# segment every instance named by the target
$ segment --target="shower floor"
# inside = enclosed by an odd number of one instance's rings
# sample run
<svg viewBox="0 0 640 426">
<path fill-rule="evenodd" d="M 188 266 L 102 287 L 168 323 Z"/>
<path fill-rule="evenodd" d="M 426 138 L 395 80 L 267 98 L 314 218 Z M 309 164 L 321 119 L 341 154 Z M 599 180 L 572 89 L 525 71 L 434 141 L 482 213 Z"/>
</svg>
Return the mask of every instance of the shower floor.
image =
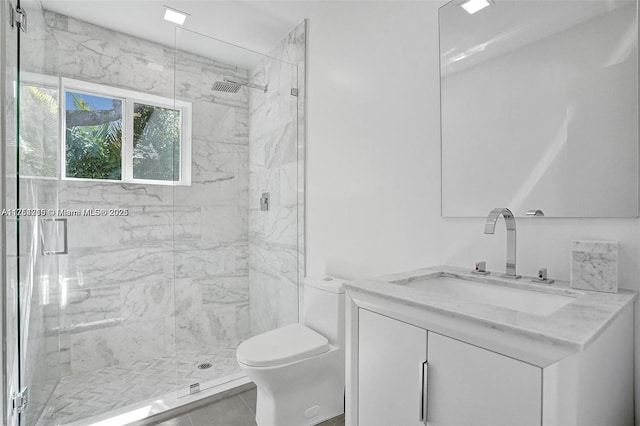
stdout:
<svg viewBox="0 0 640 426">
<path fill-rule="evenodd" d="M 204 347 L 178 351 L 176 355 L 140 360 L 127 364 L 121 364 L 105 368 L 72 375 L 61 378 L 43 410 L 37 426 L 63 425 L 108 412 L 144 400 L 167 394 L 174 391 L 187 389 L 192 383 L 202 383 L 222 378 L 241 371 L 236 361 L 235 351 L 241 340 L 234 339 L 221 342 L 214 347 Z M 205 369 L 197 369 L 201 363 L 211 363 L 212 367 Z"/>
</svg>

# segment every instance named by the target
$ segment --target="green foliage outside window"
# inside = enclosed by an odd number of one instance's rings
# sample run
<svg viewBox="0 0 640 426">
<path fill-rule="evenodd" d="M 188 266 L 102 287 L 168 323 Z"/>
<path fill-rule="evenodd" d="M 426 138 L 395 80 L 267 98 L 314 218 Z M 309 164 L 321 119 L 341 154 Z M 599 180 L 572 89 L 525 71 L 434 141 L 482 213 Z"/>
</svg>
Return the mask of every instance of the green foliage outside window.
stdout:
<svg viewBox="0 0 640 426">
<path fill-rule="evenodd" d="M 134 107 L 133 134 L 133 178 L 138 179 L 146 179 L 176 181 L 180 180 L 180 112 L 175 110 L 148 105 L 135 103 Z"/>
<path fill-rule="evenodd" d="M 66 177 L 120 180 L 122 175 L 121 164 L 122 140 L 122 117 L 120 112 L 118 120 L 101 123 L 89 112 L 97 110 L 87 102 L 87 98 L 97 98 L 99 97 L 84 96 L 69 92 L 73 101 L 73 110 L 80 112 L 78 116 L 82 117 L 82 112 L 87 113 L 84 125 L 66 127 Z M 114 110 L 121 110 L 122 101 L 113 99 L 112 104 Z M 71 110 L 68 106 L 67 113 Z"/>
<path fill-rule="evenodd" d="M 73 107 L 67 109 L 67 122 L 77 124 L 66 128 L 66 177 L 120 180 L 122 176 L 122 100 L 112 99 L 112 109 L 107 110 L 95 108 L 91 101 L 104 105 L 109 98 L 67 92 L 72 100 Z M 133 103 L 133 179 L 140 179 L 170 181 L 180 180 L 180 111 L 138 103 Z"/>
<path fill-rule="evenodd" d="M 21 176 L 56 177 L 57 173 L 58 121 L 58 90 L 56 89 L 25 84 L 21 86 L 20 95 L 20 129 L 19 134 L 20 138 L 19 149 L 20 163 L 19 172 Z"/>
</svg>

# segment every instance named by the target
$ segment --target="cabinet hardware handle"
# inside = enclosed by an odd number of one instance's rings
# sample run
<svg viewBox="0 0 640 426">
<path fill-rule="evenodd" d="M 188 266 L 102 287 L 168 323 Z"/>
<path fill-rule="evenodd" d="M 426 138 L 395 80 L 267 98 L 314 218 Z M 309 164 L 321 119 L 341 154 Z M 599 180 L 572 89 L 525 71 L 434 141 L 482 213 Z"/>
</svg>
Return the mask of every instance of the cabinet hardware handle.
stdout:
<svg viewBox="0 0 640 426">
<path fill-rule="evenodd" d="M 420 416 L 420 421 L 426 425 L 428 420 L 428 362 L 425 361 L 422 365 L 421 397 Z"/>
</svg>

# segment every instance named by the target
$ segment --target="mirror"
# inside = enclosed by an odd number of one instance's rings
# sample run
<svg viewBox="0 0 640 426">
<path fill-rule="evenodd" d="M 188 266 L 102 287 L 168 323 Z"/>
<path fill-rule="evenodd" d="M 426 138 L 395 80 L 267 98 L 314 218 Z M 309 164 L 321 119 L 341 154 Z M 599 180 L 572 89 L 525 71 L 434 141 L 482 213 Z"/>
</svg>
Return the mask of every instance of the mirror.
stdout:
<svg viewBox="0 0 640 426">
<path fill-rule="evenodd" d="M 484 217 L 495 207 L 508 207 L 520 218 L 529 210 L 541 209 L 547 217 L 638 217 L 638 110 L 637 1 L 605 0 L 571 1 L 469 0 L 489 5 L 471 15 L 463 7 L 465 1 L 454 0 L 439 9 L 441 78 L 442 217 Z"/>
</svg>

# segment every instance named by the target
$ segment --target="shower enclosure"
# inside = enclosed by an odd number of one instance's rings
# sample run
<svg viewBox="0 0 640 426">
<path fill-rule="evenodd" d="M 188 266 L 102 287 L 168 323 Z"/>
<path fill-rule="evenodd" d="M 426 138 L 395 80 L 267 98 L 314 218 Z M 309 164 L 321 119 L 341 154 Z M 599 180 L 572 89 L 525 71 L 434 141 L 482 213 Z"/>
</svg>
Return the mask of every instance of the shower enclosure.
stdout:
<svg viewBox="0 0 640 426">
<path fill-rule="evenodd" d="M 39 2 L 23 2 L 17 6 L 28 15 L 28 28 L 3 27 L 3 33 L 12 37 L 16 45 L 6 51 L 6 81 L 15 76 L 15 98 L 8 96 L 5 124 L 15 115 L 16 129 L 5 126 L 4 155 L 5 292 L 3 305 L 5 338 L 5 423 L 11 425 L 122 424 L 247 381 L 236 364 L 235 349 L 240 341 L 258 333 L 297 321 L 304 254 L 304 23 L 265 56 L 176 26 L 174 46 L 164 46 L 43 9 Z M 3 13 L 9 14 L 11 5 L 3 0 Z"/>
</svg>

